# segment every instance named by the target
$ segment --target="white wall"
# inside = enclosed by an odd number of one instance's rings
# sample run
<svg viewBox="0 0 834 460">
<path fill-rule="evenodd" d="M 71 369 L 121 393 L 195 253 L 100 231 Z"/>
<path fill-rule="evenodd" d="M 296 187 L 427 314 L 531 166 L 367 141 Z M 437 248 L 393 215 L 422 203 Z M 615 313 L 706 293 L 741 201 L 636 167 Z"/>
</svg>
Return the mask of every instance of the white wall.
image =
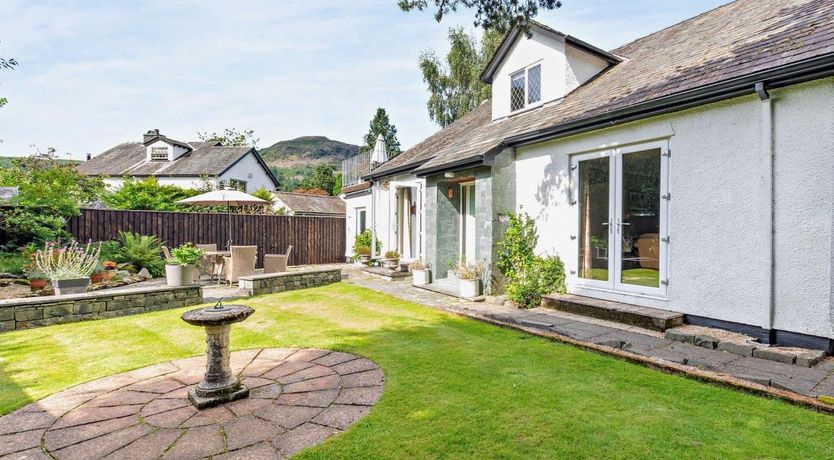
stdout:
<svg viewBox="0 0 834 460">
<path fill-rule="evenodd" d="M 274 184 L 270 179 L 268 174 L 257 160 L 254 154 L 250 152 L 227 171 L 219 177 L 226 182 L 230 179 L 234 179 L 246 181 L 246 192 L 251 193 L 260 187 L 264 187 L 268 190 L 274 190 Z"/>
<path fill-rule="evenodd" d="M 346 230 L 345 234 L 346 242 L 345 246 L 346 250 L 345 256 L 348 257 L 354 256 L 352 251 L 355 238 L 358 232 L 357 229 L 358 224 L 357 219 L 357 209 L 364 208 L 366 211 L 366 226 L 370 229 L 371 221 L 371 195 L 369 190 L 342 197 L 346 205 L 346 211 L 345 220 Z"/>
<path fill-rule="evenodd" d="M 153 148 L 159 148 L 163 147 L 166 148 L 168 155 L 168 161 L 172 161 L 171 152 L 172 148 L 169 144 L 161 140 L 158 140 L 153 143 L 147 146 L 146 147 L 146 161 L 151 161 L 151 153 Z M 159 161 L 161 160 L 156 160 Z"/>
<path fill-rule="evenodd" d="M 630 143 L 668 139 L 672 154 L 669 160 L 669 189 L 672 196 L 669 209 L 668 291 L 665 300 L 599 293 L 598 296 L 708 317 L 766 327 L 763 319 L 769 302 L 762 284 L 768 275 L 764 257 L 769 243 L 763 236 L 767 157 L 762 144 L 762 102 L 753 95 L 635 123 L 518 149 L 516 153 L 516 201 L 519 208 L 536 218 L 539 236 L 538 251 L 561 255 L 568 271 L 577 271 L 577 249 L 578 207 L 570 205 L 571 194 L 569 155 Z M 775 278 L 776 329 L 834 338 L 834 313 L 831 302 L 832 237 L 832 207 L 834 175 L 834 80 L 828 79 L 773 92 L 775 125 Z M 570 289 L 577 290 L 575 274 L 569 278 Z"/>
<path fill-rule="evenodd" d="M 566 75 L 565 90 L 567 94 L 572 91 L 607 68 L 609 64 L 601 58 L 597 57 L 570 45 L 565 45 L 566 61 Z"/>
</svg>

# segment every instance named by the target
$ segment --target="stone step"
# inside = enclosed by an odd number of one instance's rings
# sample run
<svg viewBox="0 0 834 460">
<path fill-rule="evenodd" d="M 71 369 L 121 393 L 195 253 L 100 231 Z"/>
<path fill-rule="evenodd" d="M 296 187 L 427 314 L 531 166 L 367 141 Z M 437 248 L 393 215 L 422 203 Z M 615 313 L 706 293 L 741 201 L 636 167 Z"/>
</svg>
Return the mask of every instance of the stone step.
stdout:
<svg viewBox="0 0 834 460">
<path fill-rule="evenodd" d="M 683 324 L 684 315 L 680 313 L 635 305 L 569 294 L 549 294 L 542 297 L 542 306 L 548 308 L 596 318 L 640 327 L 661 332 Z"/>
</svg>

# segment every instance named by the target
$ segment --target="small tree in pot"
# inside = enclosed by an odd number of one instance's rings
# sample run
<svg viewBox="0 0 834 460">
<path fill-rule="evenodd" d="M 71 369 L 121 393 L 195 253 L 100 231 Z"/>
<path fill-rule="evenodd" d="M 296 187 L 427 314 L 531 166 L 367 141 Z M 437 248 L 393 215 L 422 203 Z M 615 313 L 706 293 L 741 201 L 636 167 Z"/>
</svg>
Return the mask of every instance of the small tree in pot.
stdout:
<svg viewBox="0 0 834 460">
<path fill-rule="evenodd" d="M 400 254 L 395 250 L 389 250 L 384 254 L 383 265 L 386 268 L 393 270 L 398 270 L 399 266 Z"/>
<path fill-rule="evenodd" d="M 85 293 L 90 282 L 90 276 L 98 265 L 100 249 L 100 244 L 96 246 L 88 244 L 82 248 L 75 240 L 68 246 L 59 248 L 56 244 L 51 242 L 46 244 L 43 250 L 38 250 L 34 256 L 34 261 L 39 271 L 43 272 L 51 281 L 56 295 Z"/>
<path fill-rule="evenodd" d="M 455 268 L 455 272 L 458 279 L 460 297 L 467 298 L 473 298 L 480 295 L 480 283 L 483 270 L 483 266 L 480 264 L 468 264 L 464 261 L 460 261 Z"/>
<path fill-rule="evenodd" d="M 415 286 L 421 286 L 426 285 L 431 283 L 431 272 L 430 265 L 422 261 L 422 259 L 418 259 L 410 264 L 409 267 L 412 273 L 412 284 Z"/>
<path fill-rule="evenodd" d="M 167 260 L 165 265 L 167 285 L 172 287 L 193 285 L 194 271 L 200 262 L 203 255 L 204 251 L 195 247 L 191 242 L 182 245 L 176 248 L 171 251 L 171 258 Z"/>
</svg>

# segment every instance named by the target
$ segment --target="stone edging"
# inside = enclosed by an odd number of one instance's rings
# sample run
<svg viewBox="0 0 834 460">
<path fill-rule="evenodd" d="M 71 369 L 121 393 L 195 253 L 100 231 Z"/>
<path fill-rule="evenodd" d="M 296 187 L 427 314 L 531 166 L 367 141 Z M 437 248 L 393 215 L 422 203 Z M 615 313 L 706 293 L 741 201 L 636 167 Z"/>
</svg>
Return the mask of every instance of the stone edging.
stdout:
<svg viewBox="0 0 834 460">
<path fill-rule="evenodd" d="M 325 285 L 341 281 L 341 268 L 333 269 L 317 269 L 269 274 L 263 274 L 239 277 L 239 288 L 246 291 L 249 296 L 253 296 L 288 291 Z"/>
<path fill-rule="evenodd" d="M 777 348 L 772 348 L 753 342 L 742 344 L 720 339 L 704 334 L 692 334 L 669 328 L 664 334 L 664 338 L 683 343 L 687 343 L 709 349 L 715 349 L 746 357 L 752 357 L 809 368 L 813 366 L 825 358 L 827 354 L 821 350 L 809 350 L 794 352 Z"/>
<path fill-rule="evenodd" d="M 731 375 L 709 371 L 696 367 L 632 353 L 618 348 L 575 339 L 553 332 L 509 322 L 502 321 L 470 311 L 466 308 L 457 308 L 452 307 L 440 309 L 454 314 L 492 324 L 498 326 L 522 331 L 537 336 L 572 345 L 583 349 L 617 357 L 638 364 L 672 373 L 686 376 L 710 383 L 724 385 L 740 389 L 761 395 L 773 397 L 794 404 L 808 407 L 827 414 L 834 415 L 834 405 L 827 404 L 816 399 L 793 392 L 740 379 Z"/>
<path fill-rule="evenodd" d="M 72 295 L 33 297 L 0 301 L 0 332 L 38 327 L 85 320 L 102 319 L 202 304 L 202 287 L 196 286 L 173 287 L 161 286 L 113 290 L 104 290 Z"/>
</svg>

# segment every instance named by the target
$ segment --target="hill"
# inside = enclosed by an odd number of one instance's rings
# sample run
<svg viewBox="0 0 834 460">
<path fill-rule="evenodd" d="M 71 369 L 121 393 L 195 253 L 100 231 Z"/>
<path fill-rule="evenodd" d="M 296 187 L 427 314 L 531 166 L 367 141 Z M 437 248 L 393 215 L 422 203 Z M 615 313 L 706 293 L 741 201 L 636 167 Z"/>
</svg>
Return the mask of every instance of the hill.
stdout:
<svg viewBox="0 0 834 460">
<path fill-rule="evenodd" d="M 6 167 L 10 167 L 12 164 L 12 160 L 19 157 L 0 156 L 0 168 Z M 57 161 L 61 163 L 80 164 L 81 162 L 80 160 L 76 160 L 58 159 Z"/>
<path fill-rule="evenodd" d="M 359 146 L 333 140 L 323 136 L 304 136 L 295 139 L 278 142 L 269 147 L 259 150 L 261 155 L 269 166 L 280 168 L 296 168 L 302 166 L 309 166 L 321 164 L 326 164 L 338 167 L 343 159 L 356 155 L 359 151 Z"/>
</svg>

